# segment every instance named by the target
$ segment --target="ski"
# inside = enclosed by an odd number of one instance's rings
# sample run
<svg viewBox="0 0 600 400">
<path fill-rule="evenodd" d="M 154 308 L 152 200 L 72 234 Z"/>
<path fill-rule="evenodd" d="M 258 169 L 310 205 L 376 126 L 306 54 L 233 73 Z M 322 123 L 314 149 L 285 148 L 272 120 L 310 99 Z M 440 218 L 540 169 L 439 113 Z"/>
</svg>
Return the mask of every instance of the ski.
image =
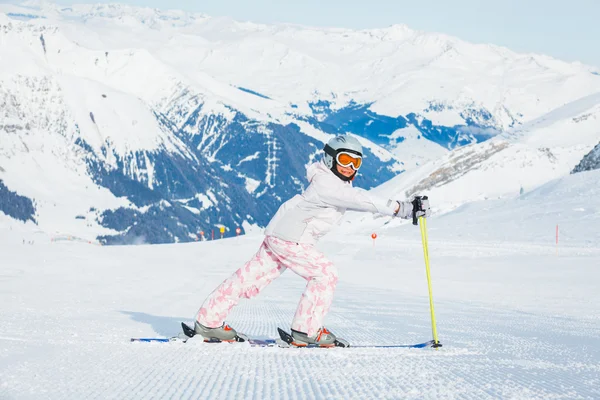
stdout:
<svg viewBox="0 0 600 400">
<path fill-rule="evenodd" d="M 280 328 L 278 328 L 280 339 L 259 339 L 249 338 L 241 334 L 232 342 L 223 342 L 219 340 L 202 340 L 206 343 L 247 343 L 253 347 L 273 347 L 278 346 L 284 348 L 332 348 L 336 347 L 349 348 L 418 348 L 441 347 L 441 344 L 435 345 L 434 340 L 415 344 L 368 345 L 350 345 L 346 340 L 342 339 L 336 340 L 335 345 L 328 346 L 324 346 L 313 344 L 309 344 L 305 346 L 298 346 L 292 343 L 294 342 L 292 335 Z M 181 326 L 184 331 L 177 336 L 166 338 L 156 338 L 152 337 L 130 338 L 130 342 L 159 343 L 185 343 L 196 335 L 194 329 L 182 322 Z"/>
<path fill-rule="evenodd" d="M 322 348 L 345 347 L 350 347 L 349 343 L 343 339 L 337 339 L 333 345 L 308 344 L 296 345 L 292 336 L 292 335 L 280 328 L 278 328 L 278 332 L 282 341 L 291 347 L 306 348 Z"/>
<path fill-rule="evenodd" d="M 346 340 L 342 339 L 337 339 L 334 346 L 323 346 L 315 344 L 308 344 L 304 346 L 298 346 L 293 343 L 293 337 L 287 332 L 280 328 L 278 328 L 278 332 L 282 341 L 288 345 L 285 347 L 310 348 L 330 348 L 337 347 L 364 348 L 423 348 L 434 347 L 435 341 L 431 340 L 426 342 L 414 344 L 404 344 L 382 345 L 350 345 Z M 441 344 L 438 345 L 441 347 Z"/>
<path fill-rule="evenodd" d="M 275 339 L 252 339 L 248 339 L 243 341 L 226 342 L 218 341 L 204 341 L 204 343 L 247 343 L 253 347 L 273 347 L 278 345 L 277 340 Z M 130 340 L 131 342 L 158 343 L 186 343 L 190 338 L 183 338 L 175 336 L 170 338 L 156 338 L 152 337 L 144 338 L 131 338 Z"/>
<path fill-rule="evenodd" d="M 172 337 L 170 338 L 131 338 L 130 341 L 133 342 L 147 342 L 145 343 L 152 342 L 158 342 L 162 343 L 175 342 L 181 342 L 185 343 L 185 340 L 183 340 L 177 337 Z"/>
<path fill-rule="evenodd" d="M 196 333 L 193 328 L 182 322 L 181 325 L 183 332 L 176 336 L 168 338 L 131 338 L 130 342 L 138 342 L 149 343 L 153 342 L 158 343 L 171 343 L 176 342 L 185 343 L 196 335 Z M 216 339 L 207 340 L 203 338 L 203 342 L 208 343 L 247 343 L 254 347 L 273 347 L 279 344 L 276 339 L 259 339 L 249 338 L 241 334 L 236 337 L 234 341 L 223 341 Z"/>
<path fill-rule="evenodd" d="M 434 340 L 431 340 L 426 342 L 414 344 L 406 344 L 384 345 L 365 345 L 351 346 L 354 348 L 421 348 L 434 347 Z"/>
<path fill-rule="evenodd" d="M 346 346 L 344 347 L 359 348 L 422 348 L 433 347 L 434 341 L 430 341 L 421 343 L 413 344 L 381 345 L 358 345 Z M 298 347 L 287 343 L 287 342 L 282 343 L 275 339 L 248 339 L 247 342 L 254 347 L 273 347 L 277 345 L 280 347 Z M 131 338 L 131 342 L 156 342 L 160 343 L 179 342 L 184 343 L 188 340 L 177 337 L 173 337 L 171 338 Z M 319 347 L 321 346 L 310 345 L 309 347 Z M 210 343 L 220 343 L 218 342 L 207 342 Z"/>
</svg>

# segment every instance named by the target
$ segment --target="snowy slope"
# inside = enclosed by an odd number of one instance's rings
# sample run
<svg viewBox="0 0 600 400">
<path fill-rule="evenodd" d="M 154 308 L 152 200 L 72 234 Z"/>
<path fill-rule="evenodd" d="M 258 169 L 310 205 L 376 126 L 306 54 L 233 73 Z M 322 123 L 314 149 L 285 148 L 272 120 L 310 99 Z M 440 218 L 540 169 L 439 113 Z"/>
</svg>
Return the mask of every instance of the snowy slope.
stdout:
<svg viewBox="0 0 600 400">
<path fill-rule="evenodd" d="M 10 233 L 0 229 L 0 251 L 3 256 L 0 271 L 0 399 L 104 398 L 261 399 L 292 398 L 537 399 L 600 398 L 598 381 L 600 358 L 600 298 L 597 290 L 600 256 L 598 179 L 600 170 L 566 176 L 518 199 L 470 205 L 429 221 L 429 242 L 437 326 L 443 349 L 260 349 L 237 345 L 210 345 L 195 341 L 184 344 L 131 344 L 130 336 L 169 336 L 177 333 L 179 322 L 192 318 L 203 298 L 221 281 L 252 256 L 260 242 L 260 235 L 192 244 L 103 247 L 70 242 L 23 244 Z M 409 343 L 431 339 L 431 330 L 423 257 L 418 228 L 386 224 L 373 247 L 368 223 L 360 225 L 364 232 L 331 234 L 319 246 L 340 268 L 340 280 L 326 326 L 355 344 Z M 305 282 L 289 271 L 250 301 L 242 301 L 228 319 L 232 325 L 252 336 L 273 337 L 277 326 L 288 327 Z M 556 254 L 553 226 L 559 221 L 566 235 Z"/>
</svg>

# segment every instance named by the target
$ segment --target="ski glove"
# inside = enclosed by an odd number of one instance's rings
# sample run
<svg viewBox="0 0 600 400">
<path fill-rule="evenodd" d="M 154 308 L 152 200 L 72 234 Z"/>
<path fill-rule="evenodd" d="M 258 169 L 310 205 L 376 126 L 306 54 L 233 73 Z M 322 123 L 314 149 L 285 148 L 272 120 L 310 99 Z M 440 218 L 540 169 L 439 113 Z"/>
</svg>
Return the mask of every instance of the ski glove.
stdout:
<svg viewBox="0 0 600 400">
<path fill-rule="evenodd" d="M 416 196 L 412 202 L 408 202 L 396 201 L 398 205 L 398 211 L 393 215 L 405 219 L 409 219 L 412 217 L 415 222 L 421 216 L 425 217 L 429 217 L 431 215 L 431 211 L 428 198 L 427 196 Z"/>
<path fill-rule="evenodd" d="M 398 201 L 397 199 L 396 203 L 398 204 L 398 208 L 396 212 L 394 213 L 394 217 L 399 217 L 405 219 L 409 219 L 412 217 L 413 213 L 413 206 L 411 202 L 406 202 Z"/>
</svg>

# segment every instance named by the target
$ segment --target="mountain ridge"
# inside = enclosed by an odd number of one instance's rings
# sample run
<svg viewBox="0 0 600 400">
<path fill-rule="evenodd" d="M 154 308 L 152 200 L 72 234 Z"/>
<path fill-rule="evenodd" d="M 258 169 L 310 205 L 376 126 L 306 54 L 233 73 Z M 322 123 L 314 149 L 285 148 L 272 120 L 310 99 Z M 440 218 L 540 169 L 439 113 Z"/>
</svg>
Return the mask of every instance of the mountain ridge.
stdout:
<svg viewBox="0 0 600 400">
<path fill-rule="evenodd" d="M 304 166 L 318 158 L 323 142 L 333 135 L 343 133 L 356 134 L 366 147 L 366 161 L 356 184 L 370 189 L 404 171 L 410 171 L 461 146 L 485 142 L 503 132 L 513 130 L 554 109 L 600 90 L 600 77 L 590 74 L 585 66 L 534 56 L 520 55 L 497 46 L 473 45 L 445 35 L 419 33 L 403 25 L 384 29 L 359 31 L 282 25 L 270 26 L 180 12 L 168 12 L 113 5 L 60 7 L 44 2 L 30 2 L 29 8 L 0 4 L 0 30 L 11 39 L 0 46 L 0 53 L 14 61 L 0 66 L 0 97 L 5 103 L 5 122 L 0 129 L 0 163 L 5 169 L 0 175 L 8 189 L 34 200 L 38 208 L 37 222 L 43 229 L 84 231 L 79 237 L 102 237 L 107 243 L 129 242 L 143 235 L 157 242 L 196 240 L 199 231 L 225 224 L 229 231 L 243 224 L 263 226 L 281 202 L 304 189 Z M 51 187 L 62 187 L 73 199 L 52 192 Z M 63 209 L 52 218 L 50 204 Z M 481 51 L 492 48 L 489 60 Z M 525 81 L 530 92 L 521 89 Z"/>
</svg>

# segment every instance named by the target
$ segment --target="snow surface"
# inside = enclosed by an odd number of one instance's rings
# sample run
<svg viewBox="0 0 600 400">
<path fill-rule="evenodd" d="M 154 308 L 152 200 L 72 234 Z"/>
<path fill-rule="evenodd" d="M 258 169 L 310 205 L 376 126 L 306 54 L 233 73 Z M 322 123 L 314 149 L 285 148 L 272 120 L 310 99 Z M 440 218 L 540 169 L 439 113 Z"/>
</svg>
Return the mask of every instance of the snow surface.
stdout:
<svg viewBox="0 0 600 400">
<path fill-rule="evenodd" d="M 190 244 L 104 247 L 75 242 L 50 242 L 24 225 L 0 215 L 0 355 L 0 399 L 102 398 L 305 399 L 319 398 L 356 399 L 374 398 L 455 399 L 594 399 L 600 396 L 600 295 L 596 287 L 600 274 L 600 201 L 597 170 L 562 177 L 516 199 L 474 203 L 429 220 L 429 243 L 436 316 L 442 349 L 309 349 L 251 348 L 243 344 L 212 345 L 192 340 L 186 344 L 129 343 L 129 337 L 168 336 L 178 333 L 180 321 L 190 321 L 203 299 L 215 286 L 253 255 L 263 237 L 258 235 Z M 362 222 L 350 219 L 318 245 L 340 268 L 340 280 L 327 327 L 356 345 L 422 342 L 432 338 L 420 230 L 409 224 L 382 218 L 371 218 Z M 233 326 L 253 337 L 274 337 L 277 326 L 288 327 L 305 282 L 289 271 L 252 301 L 242 301 L 228 319 Z M 561 237 L 558 249 L 555 243 L 555 225 L 560 224 Z M 369 236 L 373 230 L 380 235 L 374 244 Z"/>
</svg>

